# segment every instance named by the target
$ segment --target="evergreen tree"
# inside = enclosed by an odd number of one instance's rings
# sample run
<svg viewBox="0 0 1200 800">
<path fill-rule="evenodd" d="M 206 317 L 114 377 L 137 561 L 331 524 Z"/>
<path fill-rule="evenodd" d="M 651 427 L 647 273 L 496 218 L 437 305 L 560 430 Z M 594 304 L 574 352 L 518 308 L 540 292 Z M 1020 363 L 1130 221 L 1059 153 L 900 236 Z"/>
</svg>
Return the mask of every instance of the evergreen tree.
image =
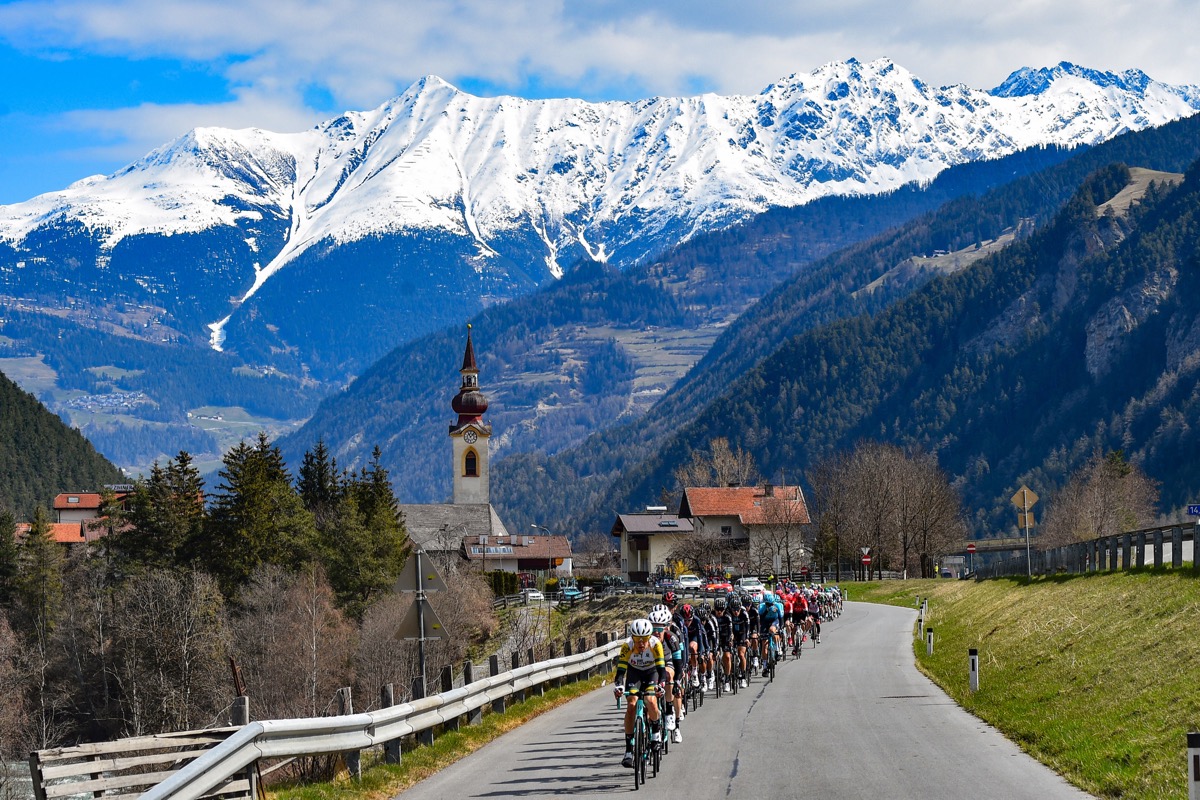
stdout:
<svg viewBox="0 0 1200 800">
<path fill-rule="evenodd" d="M 380 450 L 375 447 L 370 465 L 349 481 L 346 492 L 338 506 L 337 520 L 323 531 L 323 551 L 329 579 L 339 603 L 349 616 L 359 620 L 370 605 L 391 587 L 404 564 L 410 548 L 387 471 L 380 463 Z"/>
<path fill-rule="evenodd" d="M 313 514 L 319 529 L 323 529 L 337 513 L 343 490 L 342 483 L 338 476 L 336 459 L 332 458 L 322 439 L 319 439 L 312 450 L 305 452 L 299 474 L 298 489 L 305 508 Z"/>
<path fill-rule="evenodd" d="M 14 516 L 8 511 L 0 509 L 0 608 L 8 608 L 12 602 L 16 589 L 16 583 L 19 570 L 19 551 L 16 539 L 16 524 Z"/>
<path fill-rule="evenodd" d="M 205 516 L 203 480 L 186 451 L 181 451 L 175 459 L 169 460 L 165 468 L 155 462 L 147 479 L 139 481 L 130 500 L 128 514 L 115 509 L 104 516 L 111 525 L 115 519 L 126 524 L 115 526 L 112 532 L 112 546 L 127 573 L 156 568 L 173 569 L 183 567 L 199 555 L 195 552 L 200 549 Z"/>
<path fill-rule="evenodd" d="M 223 481 L 219 487 L 209 516 L 204 546 L 197 549 L 197 563 L 216 577 L 226 598 L 234 598 L 261 564 L 276 564 L 290 570 L 297 569 L 315 558 L 317 539 L 313 515 L 305 509 L 299 495 L 295 490 L 279 449 L 272 446 L 265 433 L 261 433 L 254 447 L 242 442 L 226 454 L 220 475 Z"/>
</svg>

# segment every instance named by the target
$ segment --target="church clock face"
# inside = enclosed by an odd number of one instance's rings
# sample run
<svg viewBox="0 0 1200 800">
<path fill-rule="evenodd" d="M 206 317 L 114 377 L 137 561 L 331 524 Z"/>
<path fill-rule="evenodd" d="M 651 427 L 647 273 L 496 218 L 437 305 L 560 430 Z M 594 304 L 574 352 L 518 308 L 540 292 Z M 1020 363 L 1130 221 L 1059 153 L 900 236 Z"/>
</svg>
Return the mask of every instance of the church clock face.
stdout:
<svg viewBox="0 0 1200 800">
<path fill-rule="evenodd" d="M 465 433 L 463 438 L 467 444 L 474 444 L 477 440 L 478 437 L 475 431 L 470 430 Z"/>
</svg>

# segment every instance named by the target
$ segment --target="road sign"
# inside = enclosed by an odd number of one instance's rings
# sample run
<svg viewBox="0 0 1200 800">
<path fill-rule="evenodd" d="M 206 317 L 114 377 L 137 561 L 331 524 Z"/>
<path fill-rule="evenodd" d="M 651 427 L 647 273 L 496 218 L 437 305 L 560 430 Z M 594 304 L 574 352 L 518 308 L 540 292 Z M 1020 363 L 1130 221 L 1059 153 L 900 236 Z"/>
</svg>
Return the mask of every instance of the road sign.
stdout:
<svg viewBox="0 0 1200 800">
<path fill-rule="evenodd" d="M 871 548 L 867 547 L 861 547 L 860 550 L 861 554 L 865 556 L 869 554 Z"/>
<path fill-rule="evenodd" d="M 871 554 L 864 554 L 861 559 L 862 565 L 870 565 L 872 560 Z"/>
<path fill-rule="evenodd" d="M 395 634 L 397 640 L 427 640 L 450 639 L 449 635 L 435 613 L 432 607 L 425 598 L 420 597 L 412 605 L 402 621 Z M 421 623 L 423 617 L 425 630 L 422 638 Z"/>
<path fill-rule="evenodd" d="M 1039 496 L 1023 484 L 1020 489 L 1014 494 L 1010 501 L 1020 510 L 1025 510 L 1033 507 L 1038 502 Z"/>
<path fill-rule="evenodd" d="M 966 549 L 968 553 L 972 554 L 976 552 L 976 545 L 973 543 L 967 543 Z"/>
<path fill-rule="evenodd" d="M 394 592 L 414 592 L 418 590 L 416 554 L 412 554 L 407 560 L 393 587 Z M 447 587 L 433 564 L 432 559 L 422 558 L 422 582 L 421 589 L 427 593 L 442 591 L 446 591 Z"/>
<path fill-rule="evenodd" d="M 1032 512 L 1027 513 L 1018 513 L 1018 528 L 1022 529 L 1035 527 L 1036 523 Z"/>
<path fill-rule="evenodd" d="M 1200 505 L 1189 505 L 1187 508 L 1187 514 L 1191 516 L 1200 516 Z"/>
</svg>

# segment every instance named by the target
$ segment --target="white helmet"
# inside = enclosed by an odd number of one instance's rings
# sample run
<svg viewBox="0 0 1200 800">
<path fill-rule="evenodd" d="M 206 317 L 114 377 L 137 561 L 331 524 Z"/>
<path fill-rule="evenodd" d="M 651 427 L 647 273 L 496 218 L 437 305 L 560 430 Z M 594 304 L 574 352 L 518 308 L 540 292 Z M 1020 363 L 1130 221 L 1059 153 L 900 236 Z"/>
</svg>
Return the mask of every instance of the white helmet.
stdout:
<svg viewBox="0 0 1200 800">
<path fill-rule="evenodd" d="M 633 621 L 630 627 L 631 636 L 644 637 L 648 637 L 652 635 L 653 629 L 650 620 L 646 619 L 639 619 Z"/>
<path fill-rule="evenodd" d="M 664 607 L 660 608 L 656 608 L 650 612 L 648 619 L 655 626 L 664 627 L 671 622 L 672 616 L 669 610 Z"/>
</svg>

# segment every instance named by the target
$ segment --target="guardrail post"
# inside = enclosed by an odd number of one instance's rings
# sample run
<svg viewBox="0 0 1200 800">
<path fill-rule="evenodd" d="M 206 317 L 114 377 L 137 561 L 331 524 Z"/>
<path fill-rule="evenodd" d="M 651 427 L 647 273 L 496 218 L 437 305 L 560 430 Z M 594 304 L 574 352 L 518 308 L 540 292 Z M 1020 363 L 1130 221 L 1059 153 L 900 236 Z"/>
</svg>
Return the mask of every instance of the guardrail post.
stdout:
<svg viewBox="0 0 1200 800">
<path fill-rule="evenodd" d="M 468 686 L 474 682 L 474 671 L 473 664 L 469 658 L 464 660 L 463 673 L 464 686 Z M 477 708 L 467 714 L 467 725 L 473 725 L 480 724 L 482 717 L 482 708 Z"/>
<path fill-rule="evenodd" d="M 1137 568 L 1144 568 L 1146 565 L 1146 551 L 1147 539 L 1145 531 L 1138 532 L 1134 538 L 1134 545 L 1136 552 L 1134 562 Z"/>
<path fill-rule="evenodd" d="M 1183 539 L 1181 527 L 1175 527 L 1170 530 L 1171 538 L 1171 559 L 1172 567 L 1177 569 L 1182 567 L 1182 543 Z"/>
<path fill-rule="evenodd" d="M 514 671 L 520 667 L 520 652 L 514 652 L 511 657 L 511 666 Z M 513 692 L 513 703 L 519 703 L 524 701 L 526 696 L 524 690 Z"/>
<path fill-rule="evenodd" d="M 491 678 L 500 674 L 499 655 L 493 655 L 489 657 L 489 671 Z M 503 713 L 506 708 L 506 698 L 500 697 L 493 700 L 491 704 L 492 711 L 495 713 Z"/>
<path fill-rule="evenodd" d="M 401 739 L 388 740 L 384 744 L 384 761 L 388 764 L 397 764 L 401 763 Z M 389 683 L 381 687 L 380 692 L 380 708 L 388 708 L 396 705 L 395 700 L 394 684 Z"/>
<path fill-rule="evenodd" d="M 574 652 L 571 640 L 568 638 L 564 641 L 563 650 L 564 657 L 569 657 L 575 654 Z M 564 685 L 575 682 L 580 679 L 579 673 L 572 673 L 564 678 L 562 682 Z"/>
<path fill-rule="evenodd" d="M 443 669 L 441 673 L 440 684 L 440 688 L 443 693 L 453 691 L 453 670 L 451 666 L 447 665 Z M 459 717 L 456 716 L 444 722 L 444 730 L 458 730 L 460 725 Z"/>
<path fill-rule="evenodd" d="M 414 701 L 425 698 L 425 688 L 421 676 L 417 676 L 413 679 L 411 695 Z M 432 746 L 434 739 L 434 732 L 432 728 L 428 728 L 417 732 L 416 737 L 419 743 L 426 746 Z"/>
<path fill-rule="evenodd" d="M 352 779 L 356 781 L 361 780 L 361 759 L 359 750 L 343 751 L 343 760 Z M 338 707 L 338 716 L 353 715 L 352 691 L 350 687 L 343 687 L 337 691 Z"/>
<path fill-rule="evenodd" d="M 1189 800 L 1200 800 L 1200 732 L 1188 732 L 1187 737 L 1188 759 L 1188 778 Z"/>
<path fill-rule="evenodd" d="M 979 661 L 977 648 L 969 648 L 969 687 L 971 692 L 975 692 L 979 690 Z"/>
<path fill-rule="evenodd" d="M 1131 569 L 1133 565 L 1133 561 L 1131 557 L 1132 545 L 1132 536 L 1127 533 L 1120 537 L 1120 541 L 1122 552 L 1122 569 L 1127 570 Z"/>
<path fill-rule="evenodd" d="M 230 722 L 231 726 L 240 727 L 249 724 L 250 720 L 249 697 L 244 694 L 234 698 L 230 711 Z"/>
<path fill-rule="evenodd" d="M 1193 575 L 1200 575 L 1200 543 L 1198 533 L 1200 533 L 1200 522 L 1197 522 L 1192 531 L 1192 547 L 1193 551 L 1192 568 Z"/>
<path fill-rule="evenodd" d="M 1160 569 L 1164 566 L 1163 552 L 1164 532 L 1160 529 L 1153 532 L 1152 538 L 1153 550 L 1153 564 L 1155 569 Z"/>
<path fill-rule="evenodd" d="M 1099 567 L 1096 543 L 1094 540 L 1086 543 L 1088 556 L 1088 567 L 1089 571 L 1096 571 Z"/>
</svg>

